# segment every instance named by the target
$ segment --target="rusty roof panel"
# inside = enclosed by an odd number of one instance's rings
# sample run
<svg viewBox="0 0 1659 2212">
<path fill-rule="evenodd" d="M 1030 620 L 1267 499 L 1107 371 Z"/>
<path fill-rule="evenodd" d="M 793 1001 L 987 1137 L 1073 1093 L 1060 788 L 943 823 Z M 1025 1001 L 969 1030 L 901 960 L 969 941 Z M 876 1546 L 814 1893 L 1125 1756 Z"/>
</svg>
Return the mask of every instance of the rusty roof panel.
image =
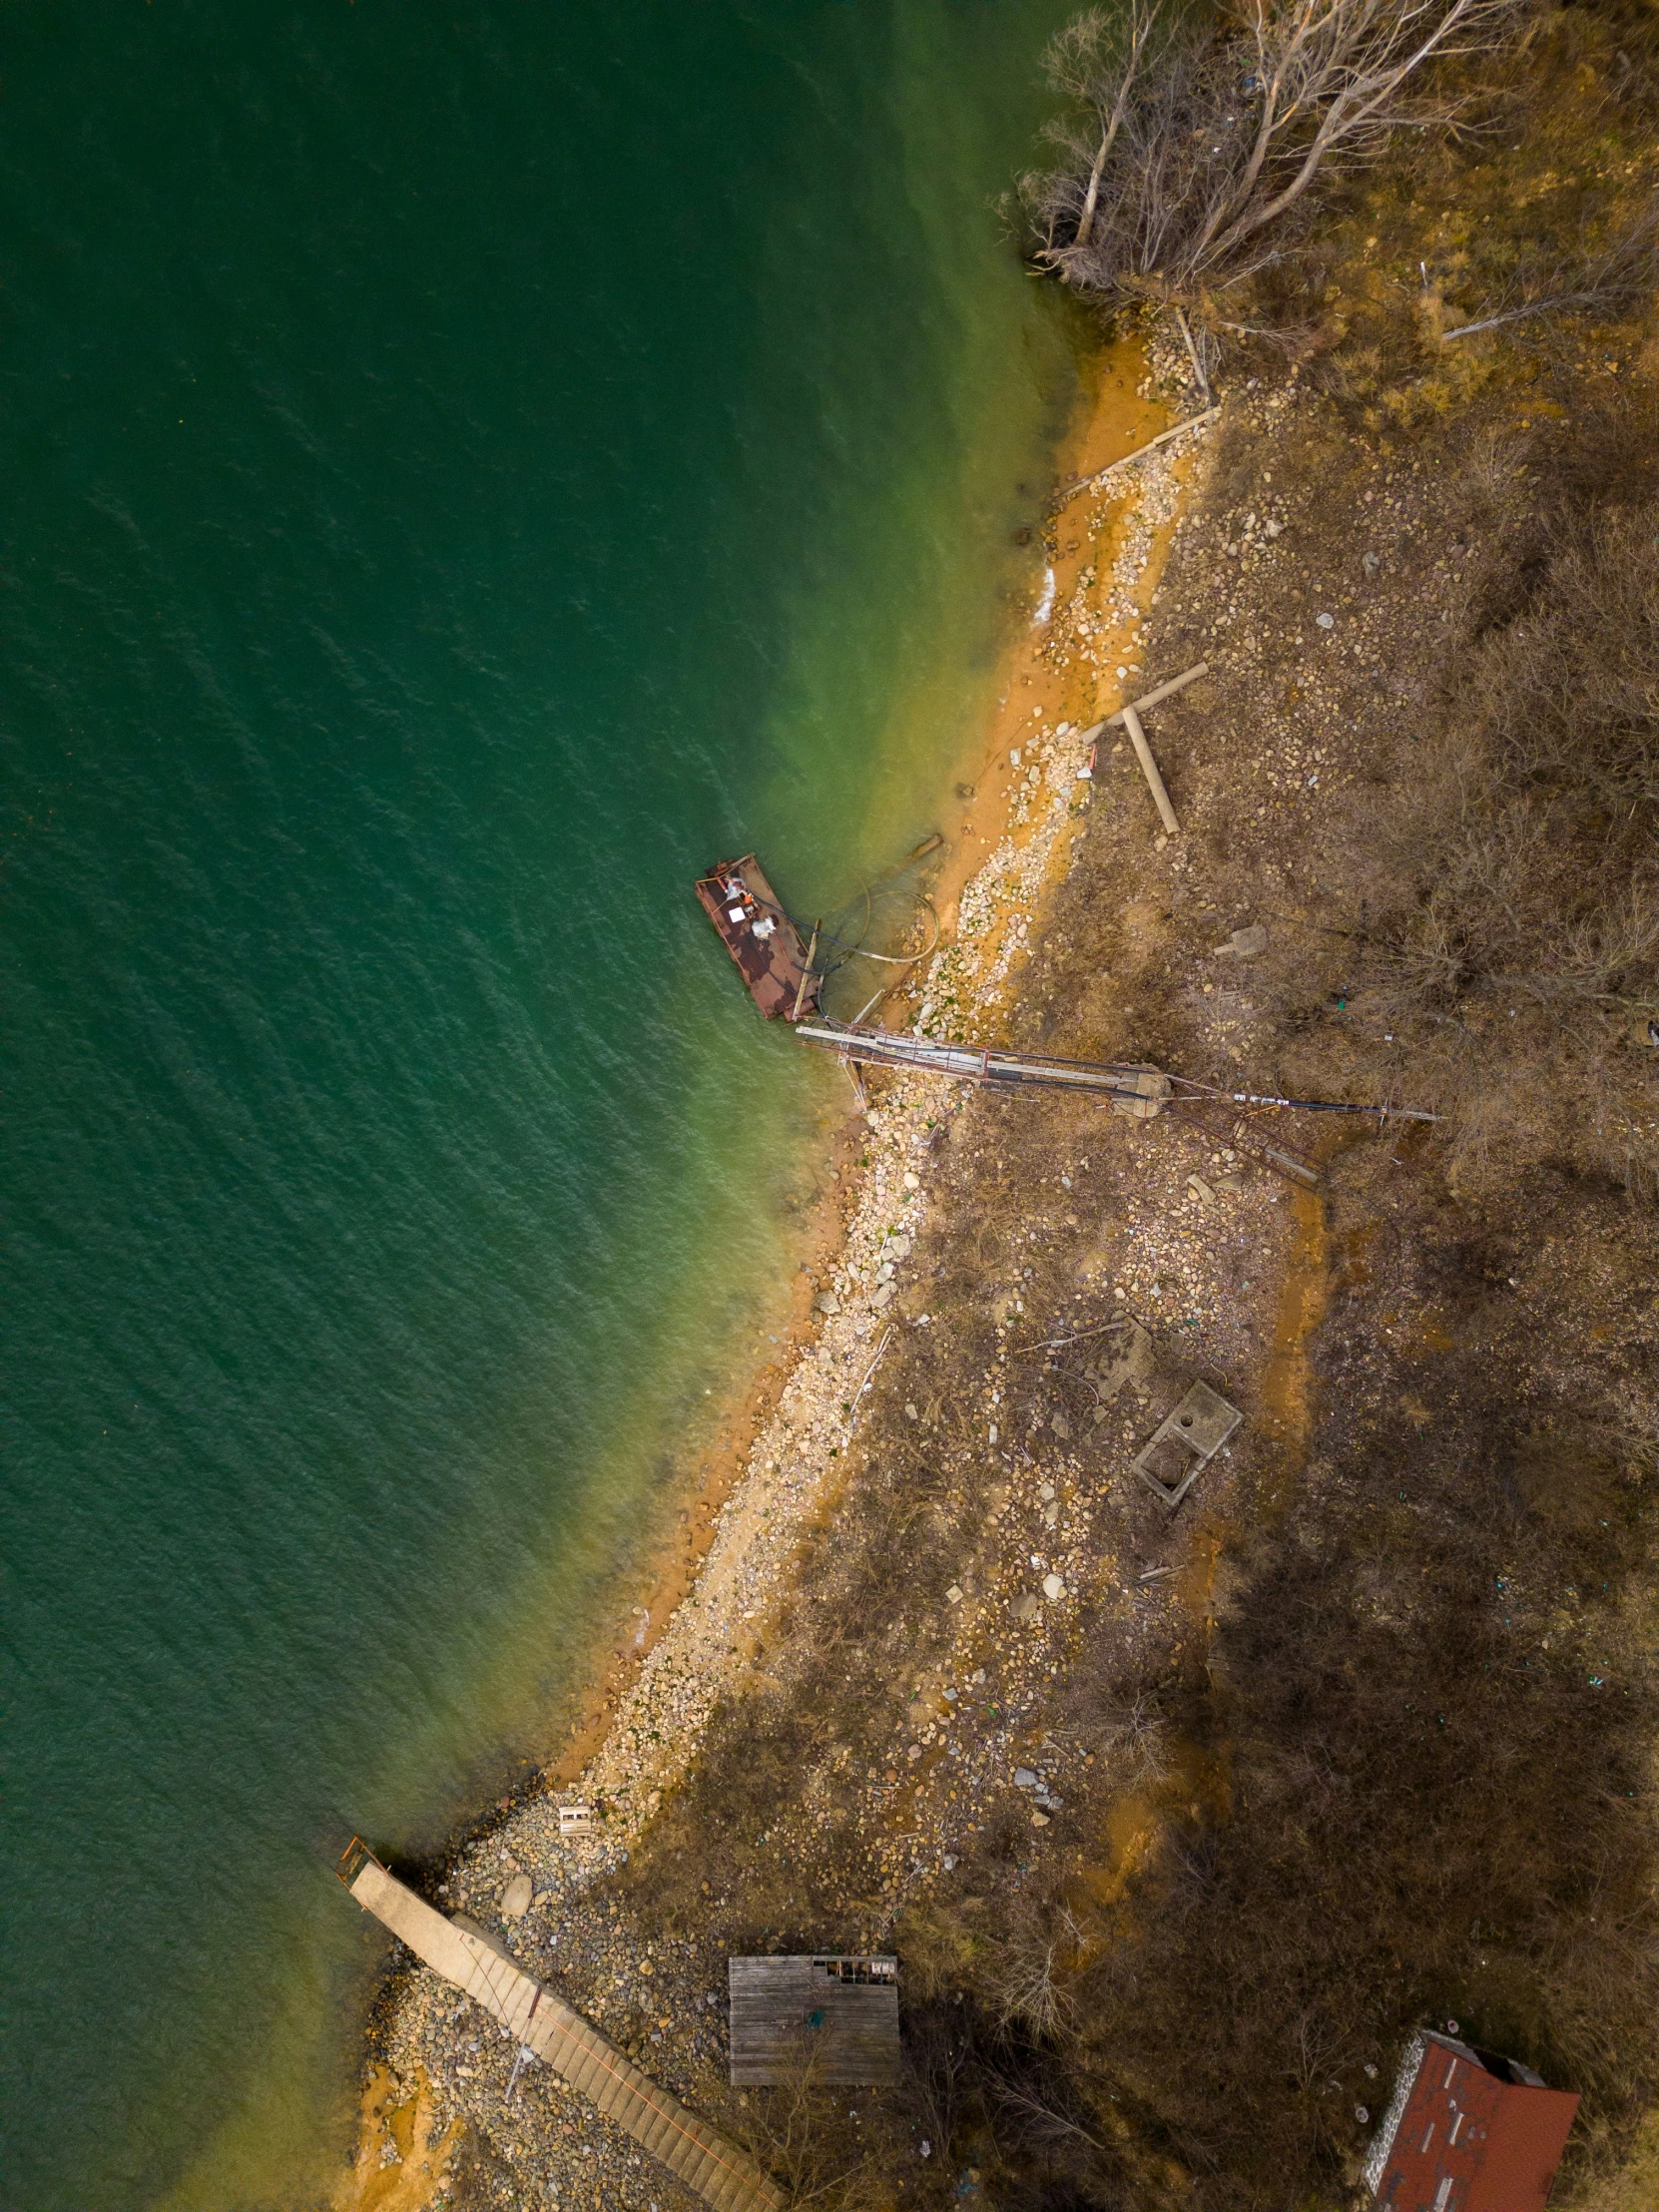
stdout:
<svg viewBox="0 0 1659 2212">
<path fill-rule="evenodd" d="M 1552 2090 L 1508 2061 L 1486 2057 L 1453 2037 L 1425 2032 L 1414 2040 L 1402 2064 L 1392 2104 L 1376 2141 L 1365 2173 L 1382 2212 L 1542 2212 L 1580 2099 L 1575 2093 Z"/>
</svg>

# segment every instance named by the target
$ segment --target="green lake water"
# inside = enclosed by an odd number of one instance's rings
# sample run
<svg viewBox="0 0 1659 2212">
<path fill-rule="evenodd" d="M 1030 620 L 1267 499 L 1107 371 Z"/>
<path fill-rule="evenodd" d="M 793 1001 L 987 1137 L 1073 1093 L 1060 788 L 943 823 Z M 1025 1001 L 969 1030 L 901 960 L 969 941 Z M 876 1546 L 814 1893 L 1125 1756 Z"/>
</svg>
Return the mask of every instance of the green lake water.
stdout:
<svg viewBox="0 0 1659 2212">
<path fill-rule="evenodd" d="M 1060 8 L 965 0 L 232 7 L 94 0 L 6 11 L 0 372 L 10 479 L 3 511 L 5 1247 L 5 2205 L 21 2212 L 311 2206 L 348 2145 L 360 2032 L 385 1949 L 328 1872 L 353 1829 L 395 1854 L 429 1852 L 530 1752 L 683 1451 L 785 1297 L 792 1209 L 808 1194 L 842 1079 L 755 1018 L 689 887 L 716 854 L 754 844 L 797 911 L 831 910 L 935 825 L 1033 570 L 1011 534 L 1032 517 L 1076 383 L 1066 328 L 1008 252 L 991 208 L 1044 112 L 1037 57 Z"/>
</svg>

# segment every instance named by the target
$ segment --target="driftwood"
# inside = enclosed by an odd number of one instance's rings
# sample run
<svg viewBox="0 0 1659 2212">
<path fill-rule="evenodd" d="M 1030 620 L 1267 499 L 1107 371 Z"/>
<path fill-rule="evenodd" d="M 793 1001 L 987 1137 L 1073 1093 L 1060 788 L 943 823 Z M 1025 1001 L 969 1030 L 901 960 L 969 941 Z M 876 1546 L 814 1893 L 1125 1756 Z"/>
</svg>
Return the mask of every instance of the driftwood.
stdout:
<svg viewBox="0 0 1659 2212">
<path fill-rule="evenodd" d="M 821 926 L 820 922 L 815 924 L 806 962 L 803 969 L 793 1010 L 790 1019 L 795 1022 L 800 1019 L 805 996 L 813 974 L 813 966 Z"/>
<path fill-rule="evenodd" d="M 1178 676 L 1157 687 L 1152 691 L 1105 719 L 1100 728 L 1124 719 L 1130 712 L 1139 715 L 1208 673 L 1208 662 L 1200 662 Z"/>
<path fill-rule="evenodd" d="M 1137 715 L 1208 673 L 1208 663 L 1202 662 L 1130 704 Z M 1121 708 L 1081 733 L 1080 743 L 1091 744 L 1110 726 L 1120 721 L 1125 711 Z"/>
<path fill-rule="evenodd" d="M 889 1324 L 849 1405 L 843 1436 L 843 1444 L 850 1440 L 860 1402 L 884 1355 L 893 1334 L 893 1326 Z"/>
<path fill-rule="evenodd" d="M 1208 376 L 1198 349 L 1195 344 L 1185 311 L 1178 305 L 1175 311 L 1176 319 L 1201 391 L 1207 401 L 1212 395 Z"/>
<path fill-rule="evenodd" d="M 1109 726 L 1121 722 L 1127 731 L 1167 832 L 1179 834 L 1179 826 L 1140 721 L 1140 714 L 1208 673 L 1208 663 L 1200 662 L 1177 677 L 1156 688 L 1138 700 L 1121 708 L 1083 733 L 1082 742 L 1091 743 Z"/>
<path fill-rule="evenodd" d="M 1119 716 L 1128 734 L 1166 831 L 1172 835 L 1179 834 L 1179 824 L 1146 737 L 1139 715 L 1133 707 L 1125 707 Z"/>
<path fill-rule="evenodd" d="M 1217 404 L 1159 434 L 1141 446 L 1115 460 L 1091 475 L 1080 478 L 1057 494 L 1050 504 L 1050 511 L 1055 513 L 1081 491 L 1104 482 L 1108 477 L 1170 441 L 1214 419 L 1222 410 Z"/>
</svg>

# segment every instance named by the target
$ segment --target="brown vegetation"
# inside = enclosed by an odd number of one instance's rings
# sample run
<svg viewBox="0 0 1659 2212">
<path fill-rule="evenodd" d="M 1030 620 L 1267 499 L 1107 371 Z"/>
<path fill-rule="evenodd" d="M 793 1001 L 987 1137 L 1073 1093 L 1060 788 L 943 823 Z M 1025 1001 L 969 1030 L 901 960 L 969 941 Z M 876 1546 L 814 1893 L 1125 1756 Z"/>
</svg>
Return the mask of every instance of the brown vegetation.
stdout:
<svg viewBox="0 0 1659 2212">
<path fill-rule="evenodd" d="M 1517 1418 L 1514 1376 L 1488 1367 L 1483 1392 L 1459 1361 L 1460 1406 L 1426 1438 L 1398 1408 L 1348 1442 L 1291 1521 L 1242 1544 L 1204 1664 L 1180 1665 L 1150 1693 L 1174 1740 L 1225 1764 L 1230 1814 L 1218 1823 L 1166 1795 L 1159 1851 L 1126 1900 L 1101 1905 L 1071 1876 L 1006 1931 L 973 1912 L 938 1910 L 905 1955 L 939 1987 L 968 1986 L 985 2092 L 1010 2167 L 1028 2172 L 1028 2187 L 998 2201 L 1281 2206 L 1347 2178 L 1368 2131 L 1356 2108 L 1378 2109 L 1399 2022 L 1459 2016 L 1465 2032 L 1583 2088 L 1603 2139 L 1629 2126 L 1652 2074 L 1659 1965 L 1653 1899 L 1651 1761 L 1656 1712 L 1622 1619 L 1651 1526 L 1633 1443 L 1534 1402 Z M 1391 1371 L 1389 1393 L 1443 1406 L 1450 1363 L 1429 1356 Z M 1069 1696 L 1077 1715 L 1123 1692 L 1081 1670 Z M 1058 1978 L 1060 2002 L 1024 2003 L 1028 1986 Z M 1478 1256 L 1448 1253 L 1441 1264 L 1472 1273 Z"/>
<path fill-rule="evenodd" d="M 1285 665 L 1242 650 L 1162 738 L 1188 826 L 1192 876 L 1153 875 L 1143 802 L 1102 810 L 1026 984 L 1024 1038 L 1065 1052 L 1102 1049 L 1097 975 L 1110 973 L 1111 1045 L 1199 1068 L 1203 949 L 1227 923 L 1270 912 L 1274 946 L 1251 976 L 1261 1063 L 1354 1096 L 1368 1082 L 1444 1105 L 1454 1129 L 1359 1146 L 1332 1166 L 1333 1306 L 1317 1344 L 1312 1458 L 1288 1489 L 1254 1402 L 1248 1459 L 1175 1526 L 1171 1556 L 1213 1560 L 1198 1631 L 1128 1645 L 1105 1600 L 1080 1623 L 1024 1739 L 1068 1748 L 1064 1844 L 1037 1846 L 1017 1801 L 988 1807 L 949 1878 L 923 1883 L 888 1935 L 880 1830 L 847 1820 L 915 1686 L 950 1664 L 949 1587 L 991 1543 L 999 1504 L 970 1407 L 998 1352 L 989 1285 L 1021 1260 L 1033 1342 L 1075 1310 L 1079 1248 L 1042 1221 L 1038 1194 L 1078 1148 L 1134 1179 L 1175 1128 L 1079 1137 L 1062 1107 L 979 1101 L 941 1146 L 938 1207 L 947 1228 L 929 1243 L 926 1346 L 899 1344 L 881 1373 L 849 1488 L 741 1704 L 723 1714 L 692 1784 L 628 1875 L 628 1910 L 654 1924 L 712 1917 L 734 1946 L 894 1940 L 903 1962 L 910 2084 L 862 2107 L 854 2166 L 844 2105 L 810 2093 L 748 2121 L 829 2202 L 944 2201 L 966 2169 L 984 2174 L 999 2211 L 1293 2206 L 1352 2184 L 1401 2042 L 1417 2023 L 1454 2017 L 1477 2040 L 1586 2095 L 1572 2178 L 1601 2187 L 1659 2090 L 1654 1749 L 1654 1391 L 1651 1298 L 1659 1231 L 1627 1156 L 1615 1158 L 1582 1096 L 1624 1096 L 1634 1112 L 1648 1062 L 1604 994 L 1630 989 L 1596 916 L 1651 885 L 1652 458 L 1659 452 L 1639 410 L 1492 440 L 1490 418 L 1422 424 L 1408 447 L 1417 472 L 1343 426 L 1334 402 L 1305 405 L 1292 438 L 1238 428 L 1169 580 L 1162 651 L 1180 662 L 1184 618 L 1280 613 Z M 1352 690 L 1314 691 L 1297 626 L 1382 544 L 1378 586 L 1382 692 L 1350 660 Z M 1361 729 L 1339 748 L 1348 795 L 1247 827 L 1245 744 Z M 1289 522 L 1264 561 L 1242 575 L 1226 552 L 1235 515 L 1260 498 L 1264 467 Z M 1126 893 L 1157 883 L 1176 925 L 1131 973 L 1120 918 Z M 1400 490 L 1395 535 L 1408 550 L 1431 525 L 1470 553 L 1459 579 L 1431 556 L 1411 560 L 1369 519 L 1367 491 Z M 1115 1485 L 1105 1536 L 1157 1558 L 1158 1509 Z M 1478 1044 L 1477 1014 L 1524 970 L 1529 1009 Z M 1456 968 L 1420 949 L 1461 931 Z"/>
<path fill-rule="evenodd" d="M 1303 489 L 1303 580 L 1323 569 L 1346 606 L 1384 605 L 1433 540 L 1450 591 L 1432 611 L 1443 649 L 1395 634 L 1371 701 L 1353 700 L 1369 741 L 1346 819 L 1325 831 L 1325 890 L 1276 950 L 1283 1077 L 1297 1087 L 1414 1100 L 1444 1114 L 1458 1176 L 1501 1180 L 1553 1159 L 1651 1196 L 1659 1173 L 1659 417 L 1650 380 L 1630 367 L 1652 357 L 1653 230 L 1659 172 L 1659 19 L 1615 4 L 1534 14 L 1525 44 L 1490 74 L 1512 144 L 1425 137 L 1331 191 L 1317 237 L 1258 283 L 1252 313 L 1298 335 L 1304 374 L 1334 400 L 1347 438 L 1323 443 L 1321 465 L 1354 482 L 1375 467 L 1372 514 L 1347 517 L 1316 469 L 1259 447 L 1247 465 L 1276 475 L 1275 498 Z M 1559 286 L 1574 266 L 1600 277 L 1576 294 Z M 1444 340 L 1480 322 L 1485 333 L 1448 353 Z M 1517 296 L 1551 311 L 1515 320 Z M 1386 508 L 1404 533 L 1384 543 Z"/>
<path fill-rule="evenodd" d="M 1384 1097 L 1402 1092 L 1448 1116 L 1458 1168 L 1509 1176 L 1538 1159 L 1562 1160 L 1651 1196 L 1659 1169 L 1659 429 L 1637 403 L 1577 427 L 1491 449 L 1447 487 L 1445 521 L 1474 550 L 1463 575 L 1463 639 L 1427 714 L 1407 721 L 1355 796 L 1345 841 L 1342 910 L 1280 961 L 1281 1018 L 1304 1029 L 1341 997 L 1352 1039 L 1351 1078 Z"/>
<path fill-rule="evenodd" d="M 868 2203 L 945 2201 L 977 2173 L 1000 2212 L 1346 2202 L 1402 2040 L 1439 2019 L 1585 2092 L 1567 2187 L 1609 2205 L 1659 2088 L 1654 1627 L 1653 1196 L 1659 887 L 1653 704 L 1659 692 L 1659 421 L 1640 395 L 1583 400 L 1585 350 L 1628 361 L 1641 329 L 1524 324 L 1445 354 L 1454 293 L 1477 305 L 1515 277 L 1515 234 L 1495 221 L 1463 260 L 1421 234 L 1425 202 L 1498 201 L 1504 164 L 1442 146 L 1395 153 L 1334 208 L 1302 282 L 1313 402 L 1285 441 L 1237 422 L 1155 628 L 1172 667 L 1230 641 L 1215 679 L 1163 725 L 1193 872 L 1159 879 L 1175 926 L 1153 956 L 1126 960 L 1120 900 L 1148 859 L 1133 811 L 1092 830 L 1023 999 L 1025 1041 L 1203 1066 L 1202 946 L 1237 918 L 1268 914 L 1274 947 L 1249 978 L 1251 1064 L 1301 1089 L 1433 1105 L 1443 1128 L 1345 1154 L 1331 1172 L 1336 1299 L 1317 1344 L 1312 1457 L 1289 1488 L 1261 1460 L 1179 1545 L 1213 1558 L 1202 1628 L 1133 1658 L 1108 1609 L 1087 1618 L 1040 1705 L 1040 1729 L 1067 1748 L 1066 1847 L 1034 1844 L 1022 1805 L 992 1805 L 949 1879 L 924 1881 L 891 1932 L 903 1961 L 909 2088 L 868 2113 L 854 2170 L 837 2101 L 796 2096 L 770 2122 L 785 2163 Z M 721 1719 L 696 1780 L 628 1879 L 633 1910 L 691 1920 L 712 1908 L 733 1941 L 786 1944 L 878 1930 L 886 1860 L 840 1813 L 949 1639 L 945 1588 L 985 1547 L 994 1506 L 980 1445 L 958 1420 L 996 1351 L 984 1280 L 1047 1172 L 1044 1109 L 1021 1101 L 1017 1140 L 968 1115 L 949 1146 L 952 1233 L 932 1246 L 930 1350 L 890 1358 L 840 1518 L 816 1551 L 751 1696 Z M 1628 71 L 1615 104 L 1559 59 L 1606 51 L 1607 19 L 1534 40 L 1530 162 L 1545 171 L 1593 111 L 1629 134 L 1642 102 Z M 1282 746 L 1345 792 L 1262 822 L 1247 752 Z M 1527 215 L 1541 256 L 1620 218 L 1593 180 Z M 1309 686 L 1316 607 L 1374 607 L 1375 645 Z M 1070 1253 L 1046 1238 L 1031 1246 L 1027 1306 L 1045 1330 L 1073 1297 Z M 1376 283 L 1378 239 L 1401 256 L 1414 221 L 1430 286 Z M 1288 535 L 1237 558 L 1269 499 Z M 898 1416 L 905 1394 L 946 1408 L 926 1434 Z M 1136 1524 L 1133 1498 L 1115 1500 L 1114 1541 Z M 990 1171 L 1017 1141 L 1020 1177 Z M 1278 636 L 1244 652 L 1252 620 Z"/>
</svg>

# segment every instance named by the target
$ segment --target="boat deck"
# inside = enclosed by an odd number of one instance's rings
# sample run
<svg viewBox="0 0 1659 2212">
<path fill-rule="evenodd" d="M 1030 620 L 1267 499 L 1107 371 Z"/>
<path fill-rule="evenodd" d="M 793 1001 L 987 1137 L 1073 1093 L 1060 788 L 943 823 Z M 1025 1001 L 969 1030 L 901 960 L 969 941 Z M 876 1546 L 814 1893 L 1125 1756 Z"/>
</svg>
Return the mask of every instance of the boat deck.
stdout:
<svg viewBox="0 0 1659 2212">
<path fill-rule="evenodd" d="M 753 852 L 735 860 L 718 862 L 696 885 L 697 895 L 739 969 L 756 1004 L 764 1016 L 794 1021 L 817 1012 L 821 977 L 812 972 L 813 947 L 803 944 L 799 930 L 785 911 Z"/>
</svg>

